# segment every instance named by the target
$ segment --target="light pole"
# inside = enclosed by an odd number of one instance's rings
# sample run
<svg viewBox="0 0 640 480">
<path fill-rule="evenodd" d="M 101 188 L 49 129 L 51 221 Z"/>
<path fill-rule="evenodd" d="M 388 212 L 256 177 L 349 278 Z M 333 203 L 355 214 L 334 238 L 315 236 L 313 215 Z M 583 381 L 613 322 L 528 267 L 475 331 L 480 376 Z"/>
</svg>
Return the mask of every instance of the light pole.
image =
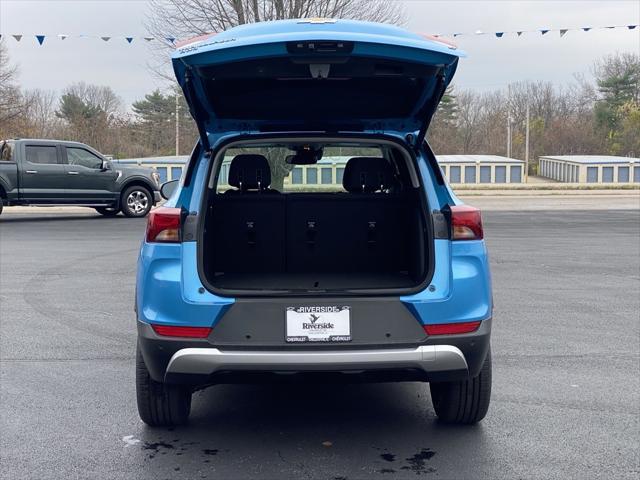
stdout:
<svg viewBox="0 0 640 480">
<path fill-rule="evenodd" d="M 529 161 L 529 143 L 530 109 L 529 105 L 527 102 L 526 111 L 526 118 L 525 141 L 525 183 L 529 182 L 528 181 Z M 538 174 L 539 176 L 539 171 Z"/>
<path fill-rule="evenodd" d="M 512 118 L 510 114 L 508 114 L 507 119 L 507 157 L 511 159 L 512 143 L 512 130 L 511 132 L 512 124 Z"/>
<path fill-rule="evenodd" d="M 511 159 L 512 141 L 512 134 L 511 129 L 512 125 L 511 108 L 511 86 L 509 83 L 508 87 L 507 100 L 507 157 Z"/>
</svg>

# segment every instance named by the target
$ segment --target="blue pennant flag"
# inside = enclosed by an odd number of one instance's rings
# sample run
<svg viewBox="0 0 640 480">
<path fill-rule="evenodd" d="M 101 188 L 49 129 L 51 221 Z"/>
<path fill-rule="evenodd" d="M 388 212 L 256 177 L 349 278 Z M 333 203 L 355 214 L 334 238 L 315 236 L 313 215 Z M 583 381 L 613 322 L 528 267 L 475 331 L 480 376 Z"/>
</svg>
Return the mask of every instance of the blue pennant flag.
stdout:
<svg viewBox="0 0 640 480">
<path fill-rule="evenodd" d="M 630 30 L 632 30 L 636 28 L 638 26 L 636 25 L 629 25 L 626 27 Z"/>
<path fill-rule="evenodd" d="M 37 35 L 35 36 L 39 44 L 42 45 L 45 39 L 45 35 Z"/>
<path fill-rule="evenodd" d="M 549 29 L 541 29 L 540 31 L 542 35 L 544 35 L 550 31 Z"/>
<path fill-rule="evenodd" d="M 132 43 L 133 39 L 133 37 L 125 37 L 125 38 L 128 43 Z"/>
<path fill-rule="evenodd" d="M 504 34 L 504 32 L 496 32 L 495 34 L 497 38 L 501 38 Z"/>
<path fill-rule="evenodd" d="M 168 42 L 173 44 L 175 41 L 176 40 L 175 37 L 165 37 L 165 38 Z"/>
<path fill-rule="evenodd" d="M 587 32 L 593 28 L 591 27 L 583 27 L 582 30 L 586 32 Z"/>
</svg>

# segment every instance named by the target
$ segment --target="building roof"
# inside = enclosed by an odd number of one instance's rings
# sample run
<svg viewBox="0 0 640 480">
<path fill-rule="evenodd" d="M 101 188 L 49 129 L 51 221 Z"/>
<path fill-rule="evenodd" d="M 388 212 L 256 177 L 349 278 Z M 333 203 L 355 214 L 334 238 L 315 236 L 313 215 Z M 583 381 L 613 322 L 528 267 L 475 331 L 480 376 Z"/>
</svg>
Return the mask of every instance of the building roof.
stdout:
<svg viewBox="0 0 640 480">
<path fill-rule="evenodd" d="M 524 164 L 524 161 L 508 157 L 493 155 L 437 155 L 436 157 L 438 162 L 443 164 L 456 163 L 475 163 L 485 164 L 490 163 L 513 164 Z M 129 164 L 165 164 L 169 165 L 174 164 L 185 164 L 190 156 L 184 155 L 182 156 L 164 156 L 137 158 L 119 159 L 112 160 L 116 163 Z M 319 165 L 344 164 L 353 156 L 326 156 L 316 163 Z M 564 159 L 575 158 L 572 156 L 564 157 L 540 157 L 550 159 Z M 623 159 L 624 163 L 629 163 L 629 159 L 625 157 L 609 157 Z M 231 157 L 225 158 L 225 163 L 230 161 Z"/>
<path fill-rule="evenodd" d="M 112 160 L 116 163 L 133 164 L 151 163 L 154 164 L 183 164 L 187 162 L 189 158 L 186 154 L 181 156 L 167 156 L 149 157 L 139 158 L 117 159 Z"/>
<path fill-rule="evenodd" d="M 493 155 L 436 155 L 436 158 L 439 163 L 495 163 L 520 164 L 524 164 L 524 161 L 508 157 Z"/>
<path fill-rule="evenodd" d="M 640 159 L 632 157 L 613 156 L 603 155 L 562 155 L 560 156 L 541 156 L 540 159 L 560 161 L 583 164 L 619 164 L 640 163 Z"/>
</svg>

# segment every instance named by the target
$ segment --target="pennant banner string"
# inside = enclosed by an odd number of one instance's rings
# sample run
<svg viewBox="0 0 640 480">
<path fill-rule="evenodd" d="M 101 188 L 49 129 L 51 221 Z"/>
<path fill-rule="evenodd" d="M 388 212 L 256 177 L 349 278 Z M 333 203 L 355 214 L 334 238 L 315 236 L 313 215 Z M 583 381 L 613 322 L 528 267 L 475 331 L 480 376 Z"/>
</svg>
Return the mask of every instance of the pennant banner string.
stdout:
<svg viewBox="0 0 640 480">
<path fill-rule="evenodd" d="M 453 37 L 490 35 L 499 38 L 503 38 L 513 34 L 520 38 L 523 34 L 538 34 L 543 36 L 551 32 L 558 32 L 561 38 L 571 31 L 578 31 L 589 32 L 593 30 L 614 29 L 621 29 L 634 30 L 640 26 L 637 24 L 628 24 L 626 25 L 588 26 L 569 28 L 560 28 L 556 29 L 548 28 L 543 28 L 532 30 L 523 30 L 486 32 L 481 30 L 477 30 L 472 32 L 459 32 L 443 34 L 441 33 L 432 34 L 433 37 Z M 115 41 L 116 39 L 125 41 L 131 45 L 136 39 L 148 42 L 161 42 L 171 46 L 175 46 L 176 38 L 172 36 L 167 36 L 160 38 L 149 36 L 129 36 L 97 35 L 79 34 L 75 35 L 63 34 L 50 35 L 42 34 L 34 34 L 33 37 L 41 47 L 44 44 L 46 39 L 50 37 L 56 37 L 61 40 L 72 38 L 86 39 L 88 38 L 99 39 L 105 42 Z M 27 34 L 9 34 L 16 42 L 20 42 Z M 6 34 L 0 34 L 0 39 L 7 36 Z"/>
<path fill-rule="evenodd" d="M 502 38 L 510 34 L 516 34 L 519 38 L 523 34 L 539 34 L 543 36 L 551 32 L 558 32 L 560 37 L 563 37 L 567 32 L 574 31 L 581 31 L 588 32 L 592 30 L 617 29 L 622 29 L 633 30 L 638 28 L 639 24 L 628 24 L 624 25 L 592 26 L 569 28 L 559 28 L 555 29 L 549 28 L 543 28 L 532 30 L 521 30 L 507 31 L 485 32 L 481 30 L 477 30 L 473 32 L 459 32 L 442 34 L 444 33 L 432 34 L 436 37 L 452 37 L 486 35 L 492 35 L 498 38 Z"/>
</svg>

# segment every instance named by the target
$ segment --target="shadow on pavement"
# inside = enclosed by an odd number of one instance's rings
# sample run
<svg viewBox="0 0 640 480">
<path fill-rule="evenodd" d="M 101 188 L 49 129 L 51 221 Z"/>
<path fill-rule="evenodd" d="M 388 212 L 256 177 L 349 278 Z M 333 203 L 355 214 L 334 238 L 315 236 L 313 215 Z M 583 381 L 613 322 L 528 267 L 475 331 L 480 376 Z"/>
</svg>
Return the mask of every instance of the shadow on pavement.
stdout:
<svg viewBox="0 0 640 480">
<path fill-rule="evenodd" d="M 41 216 L 36 214 L 9 214 L 3 213 L 0 217 L 0 223 L 30 223 L 53 222 L 77 221 L 98 219 L 102 221 L 115 220 L 123 220 L 128 218 L 120 214 L 118 217 L 105 217 L 99 214 L 77 214 L 73 215 L 45 214 Z"/>
<path fill-rule="evenodd" d="M 210 471 L 211 477 L 306 478 L 349 479 L 391 474 L 393 478 L 410 477 L 437 472 L 441 465 L 456 465 L 460 456 L 483 450 L 484 436 L 483 426 L 460 427 L 441 424 L 434 415 L 427 384 L 404 384 L 347 385 L 339 384 L 229 385 L 213 387 L 194 395 L 190 425 L 173 429 L 143 428 L 140 434 L 139 452 L 146 469 L 155 469 L 159 475 L 173 470 L 190 475 Z M 206 474 L 198 478 L 211 478 Z"/>
</svg>

